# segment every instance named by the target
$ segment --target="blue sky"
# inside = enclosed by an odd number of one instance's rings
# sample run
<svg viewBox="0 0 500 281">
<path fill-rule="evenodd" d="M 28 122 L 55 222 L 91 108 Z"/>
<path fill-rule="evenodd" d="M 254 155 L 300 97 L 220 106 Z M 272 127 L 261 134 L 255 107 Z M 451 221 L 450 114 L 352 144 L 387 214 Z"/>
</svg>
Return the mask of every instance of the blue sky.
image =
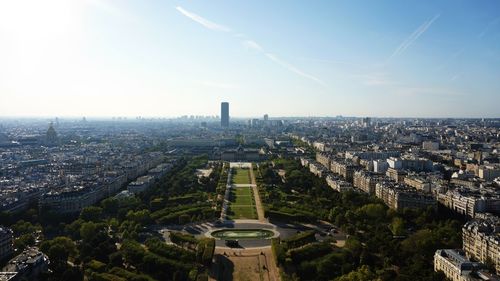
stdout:
<svg viewBox="0 0 500 281">
<path fill-rule="evenodd" d="M 82 0 L 14 1 L 0 0 L 0 116 L 145 116 L 218 115 L 220 101 L 231 102 L 231 116 L 260 116 L 267 112 L 271 116 L 336 116 L 453 117 L 500 117 L 500 1 L 200 1 L 128 1 Z"/>
</svg>

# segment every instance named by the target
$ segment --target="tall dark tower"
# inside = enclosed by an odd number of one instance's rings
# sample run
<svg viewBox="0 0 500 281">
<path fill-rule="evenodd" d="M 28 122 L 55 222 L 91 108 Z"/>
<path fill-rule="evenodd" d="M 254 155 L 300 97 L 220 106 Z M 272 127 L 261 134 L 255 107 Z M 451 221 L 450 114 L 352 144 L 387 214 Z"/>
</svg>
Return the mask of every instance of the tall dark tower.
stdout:
<svg viewBox="0 0 500 281">
<path fill-rule="evenodd" d="M 221 126 L 224 127 L 229 127 L 229 103 L 227 102 L 222 102 L 221 105 Z"/>
</svg>

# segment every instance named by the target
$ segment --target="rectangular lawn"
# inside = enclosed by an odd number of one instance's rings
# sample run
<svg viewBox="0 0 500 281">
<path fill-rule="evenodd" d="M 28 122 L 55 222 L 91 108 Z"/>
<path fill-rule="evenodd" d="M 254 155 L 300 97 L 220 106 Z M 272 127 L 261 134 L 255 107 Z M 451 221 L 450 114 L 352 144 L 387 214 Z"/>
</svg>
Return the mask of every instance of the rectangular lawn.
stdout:
<svg viewBox="0 0 500 281">
<path fill-rule="evenodd" d="M 234 189 L 236 190 L 232 190 L 230 198 L 230 200 L 232 203 L 232 205 L 252 205 L 254 204 L 253 199 L 253 195 L 250 188 L 248 187 L 239 187 Z"/>
<path fill-rule="evenodd" d="M 256 219 L 257 217 L 256 210 L 254 204 L 252 190 L 250 187 L 234 187 L 231 192 L 230 199 L 230 204 L 229 208 L 228 215 L 230 219 Z"/>
<path fill-rule="evenodd" d="M 252 206 L 247 207 L 245 206 L 234 206 L 230 205 L 228 215 L 229 219 L 257 219 L 257 215 L 254 207 Z"/>
<path fill-rule="evenodd" d="M 251 184 L 249 169 L 235 168 L 233 173 L 233 177 L 232 180 L 234 184 Z"/>
</svg>

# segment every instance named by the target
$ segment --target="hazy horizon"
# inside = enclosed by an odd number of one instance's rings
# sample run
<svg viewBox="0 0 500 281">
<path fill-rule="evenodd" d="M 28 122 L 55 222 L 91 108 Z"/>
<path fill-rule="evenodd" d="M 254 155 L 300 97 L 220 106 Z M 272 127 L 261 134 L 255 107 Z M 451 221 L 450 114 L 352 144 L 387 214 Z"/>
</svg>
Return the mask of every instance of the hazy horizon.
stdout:
<svg viewBox="0 0 500 281">
<path fill-rule="evenodd" d="M 80 120 L 84 118 L 88 120 L 112 120 L 120 118 L 126 118 L 126 120 L 136 120 L 137 118 L 146 119 L 180 119 L 184 117 L 188 119 L 192 116 L 198 118 L 209 118 L 214 120 L 214 122 L 219 122 L 220 118 L 220 115 L 181 114 L 183 115 L 166 115 L 162 116 L 158 115 L 118 115 L 114 116 L 84 115 L 80 116 L 74 115 L 31 115 L 33 116 L 25 115 L 20 115 L 0 116 L 0 120 L 13 119 L 53 119 L 57 118 L 61 119 Z M 283 119 L 296 118 L 300 119 L 307 118 L 335 118 L 339 117 L 344 118 L 366 118 L 366 117 L 378 119 L 500 119 L 500 117 L 478 117 L 456 116 L 384 116 L 362 115 L 345 115 L 339 114 L 337 115 L 311 115 L 307 116 L 293 115 L 283 115 L 273 116 L 269 115 L 268 119 Z M 231 120 L 235 119 L 241 121 L 251 119 L 263 119 L 263 115 L 243 116 L 238 116 L 230 115 Z"/>
<path fill-rule="evenodd" d="M 173 118 L 185 115 L 220 115 L 220 101 L 230 102 L 230 116 L 237 118 L 255 118 L 267 113 L 271 117 L 313 117 L 358 116 L 407 118 L 500 118 L 498 106 L 500 84 L 500 1 L 471 2 L 446 0 L 423 3 L 419 1 L 334 1 L 301 2 L 255 1 L 250 2 L 162 1 L 139 2 L 130 1 L 78 0 L 73 1 L 55 0 L 43 1 L 24 0 L 20 1 L 0 1 L 0 116 L 11 117 L 118 117 Z"/>
</svg>

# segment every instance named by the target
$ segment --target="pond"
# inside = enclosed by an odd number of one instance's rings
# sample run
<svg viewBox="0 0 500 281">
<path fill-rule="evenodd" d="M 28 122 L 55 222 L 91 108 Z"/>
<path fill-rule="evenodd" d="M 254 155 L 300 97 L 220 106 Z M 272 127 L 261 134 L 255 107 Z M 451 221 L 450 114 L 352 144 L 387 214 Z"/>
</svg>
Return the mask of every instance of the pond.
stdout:
<svg viewBox="0 0 500 281">
<path fill-rule="evenodd" d="M 264 229 L 224 229 L 220 230 L 217 230 L 211 233 L 212 237 L 224 240 L 240 240 L 245 239 L 249 240 L 254 239 L 269 239 L 273 237 L 275 233 L 273 231 Z"/>
</svg>

